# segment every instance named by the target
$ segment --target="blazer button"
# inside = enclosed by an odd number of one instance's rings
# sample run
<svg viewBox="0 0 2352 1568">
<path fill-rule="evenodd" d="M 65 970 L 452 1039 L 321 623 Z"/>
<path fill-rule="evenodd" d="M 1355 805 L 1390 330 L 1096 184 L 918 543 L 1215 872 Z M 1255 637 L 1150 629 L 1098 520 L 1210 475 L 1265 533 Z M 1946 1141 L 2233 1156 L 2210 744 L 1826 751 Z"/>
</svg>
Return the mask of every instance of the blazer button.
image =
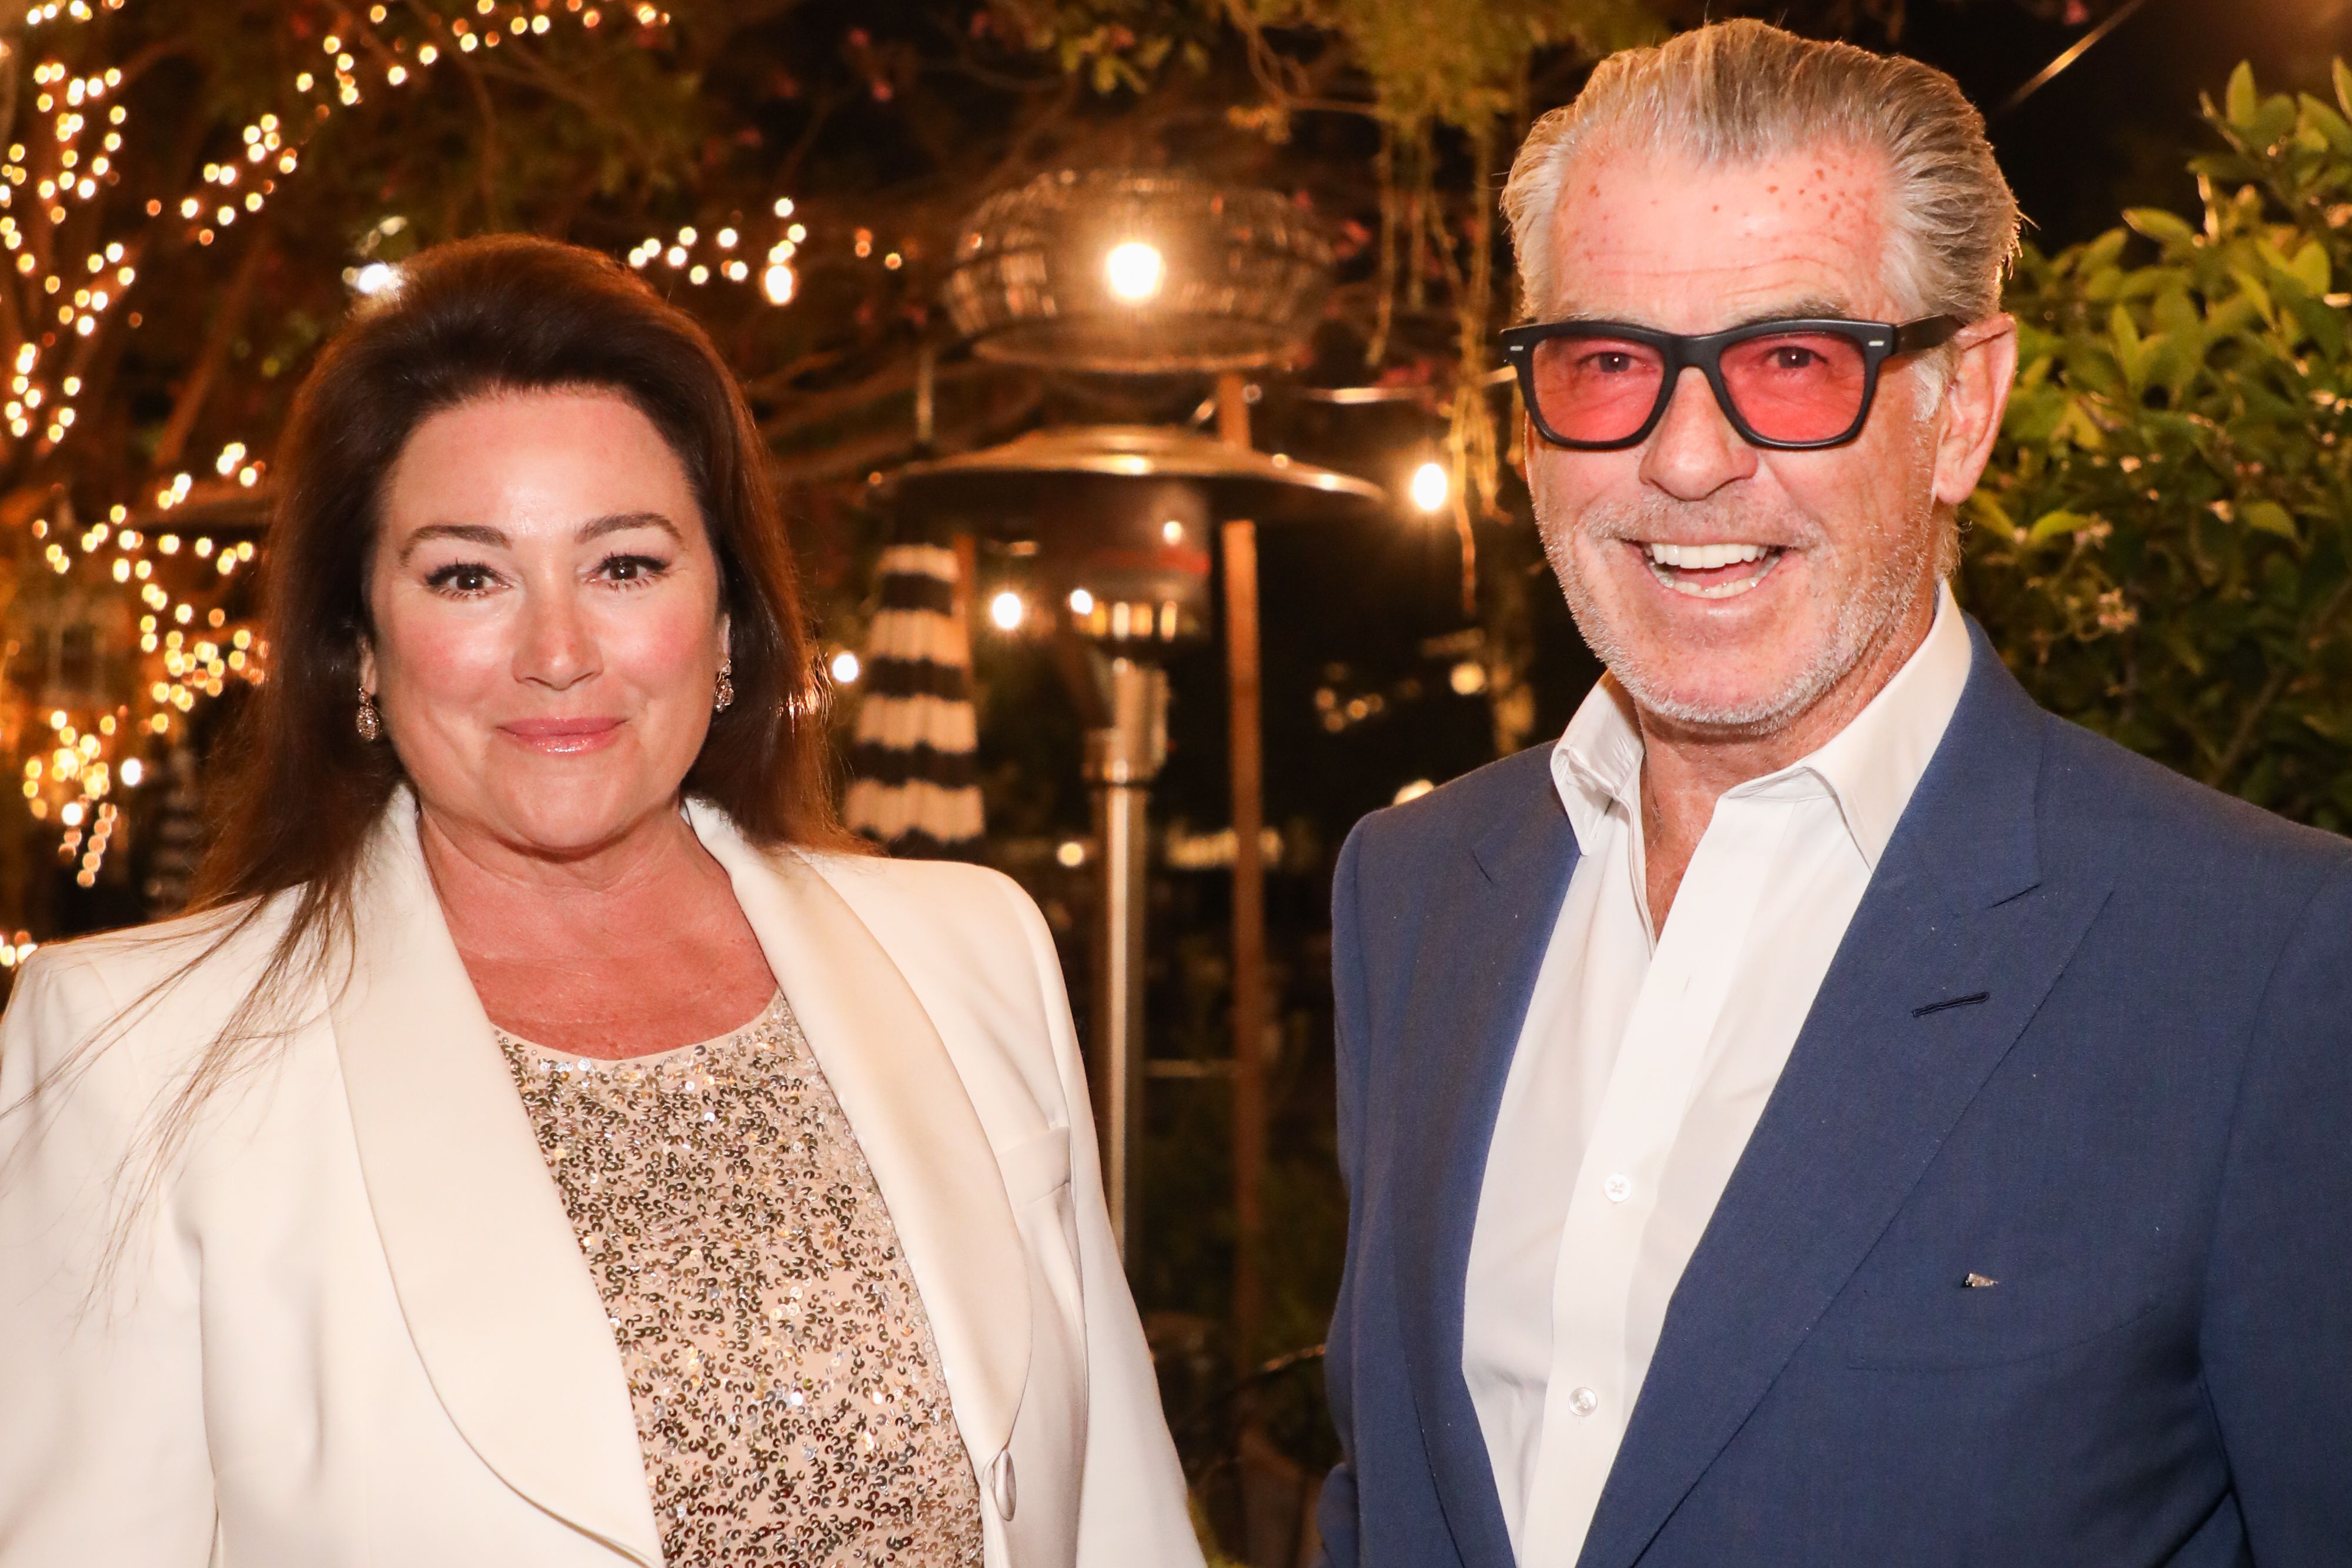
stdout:
<svg viewBox="0 0 2352 1568">
<path fill-rule="evenodd" d="M 990 1469 L 990 1488 L 996 1509 L 1002 1518 L 1009 1521 L 1014 1515 L 1017 1500 L 1017 1492 L 1013 1458 L 1008 1446 Z"/>
</svg>

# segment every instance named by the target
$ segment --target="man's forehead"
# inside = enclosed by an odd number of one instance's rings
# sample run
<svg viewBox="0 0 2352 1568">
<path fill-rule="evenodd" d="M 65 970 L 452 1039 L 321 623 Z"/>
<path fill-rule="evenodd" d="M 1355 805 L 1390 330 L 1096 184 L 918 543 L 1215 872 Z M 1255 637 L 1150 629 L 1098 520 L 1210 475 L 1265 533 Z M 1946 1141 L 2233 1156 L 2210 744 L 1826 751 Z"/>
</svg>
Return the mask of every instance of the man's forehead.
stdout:
<svg viewBox="0 0 2352 1568">
<path fill-rule="evenodd" d="M 1709 162 L 1664 151 L 1587 151 L 1566 166 L 1549 234 L 1552 317 L 1601 316 L 1645 321 L 1677 330 L 1704 330 L 1769 314 L 1807 314 L 1833 304 L 1841 314 L 1882 315 L 1888 308 L 1887 174 L 1883 162 L 1830 146 L 1751 163 Z"/>
</svg>

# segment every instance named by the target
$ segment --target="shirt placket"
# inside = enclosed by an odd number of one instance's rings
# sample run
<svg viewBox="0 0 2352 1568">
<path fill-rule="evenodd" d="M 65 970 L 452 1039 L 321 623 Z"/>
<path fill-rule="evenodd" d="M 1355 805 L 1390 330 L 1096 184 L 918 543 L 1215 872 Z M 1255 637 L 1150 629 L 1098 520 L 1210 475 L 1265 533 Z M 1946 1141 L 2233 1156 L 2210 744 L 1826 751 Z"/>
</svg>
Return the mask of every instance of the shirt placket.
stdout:
<svg viewBox="0 0 2352 1568">
<path fill-rule="evenodd" d="M 1633 1005 L 1571 1195 L 1553 1284 L 1553 1358 L 1547 1389 L 1540 1452 L 1524 1537 L 1536 1550 L 1523 1568 L 1572 1568 L 1639 1391 L 1627 1353 L 1629 1305 L 1646 1228 L 1656 1209 L 1661 1181 L 1727 999 L 1790 811 L 1783 800 L 1724 797 L 1690 862 Z"/>
</svg>

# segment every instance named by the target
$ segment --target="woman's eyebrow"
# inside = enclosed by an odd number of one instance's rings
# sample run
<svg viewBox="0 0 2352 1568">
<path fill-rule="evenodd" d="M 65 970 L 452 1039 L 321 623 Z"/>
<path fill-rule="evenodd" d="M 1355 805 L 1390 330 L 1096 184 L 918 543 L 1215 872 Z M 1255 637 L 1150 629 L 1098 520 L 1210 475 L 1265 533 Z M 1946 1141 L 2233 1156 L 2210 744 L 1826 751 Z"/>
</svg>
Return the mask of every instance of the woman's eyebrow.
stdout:
<svg viewBox="0 0 2352 1568">
<path fill-rule="evenodd" d="M 502 530 L 484 525 L 450 523 L 439 523 L 423 526 L 408 536 L 400 548 L 398 559 L 404 565 L 421 545 L 437 539 L 454 539 L 492 548 L 505 548 L 510 541 Z"/>
<path fill-rule="evenodd" d="M 652 528 L 669 535 L 673 540 L 682 543 L 684 538 L 676 525 L 661 513 L 641 512 L 610 514 L 583 524 L 576 536 L 578 540 L 583 542 L 613 533 L 638 528 Z"/>
<path fill-rule="evenodd" d="M 404 565 L 421 545 L 438 539 L 450 539 L 497 549 L 508 548 L 512 541 L 503 530 L 484 524 L 436 523 L 419 528 L 402 543 L 398 559 Z M 682 536 L 676 525 L 661 513 L 643 511 L 605 515 L 584 522 L 576 532 L 576 539 L 583 543 L 614 533 L 639 528 L 653 528 L 683 543 Z"/>
</svg>

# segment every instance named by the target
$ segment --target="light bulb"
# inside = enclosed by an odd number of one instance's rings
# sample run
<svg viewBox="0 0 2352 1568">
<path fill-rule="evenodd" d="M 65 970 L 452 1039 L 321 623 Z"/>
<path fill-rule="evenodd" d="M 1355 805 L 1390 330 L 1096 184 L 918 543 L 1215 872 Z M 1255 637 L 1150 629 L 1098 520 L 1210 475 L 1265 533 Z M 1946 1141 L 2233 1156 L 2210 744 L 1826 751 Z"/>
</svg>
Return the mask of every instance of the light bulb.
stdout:
<svg viewBox="0 0 2352 1568">
<path fill-rule="evenodd" d="M 1024 619 L 1026 608 L 1022 596 L 1014 591 L 1005 590 L 994 595 L 990 603 L 990 615 L 992 622 L 999 629 L 1007 632 L 1017 630 Z"/>
<path fill-rule="evenodd" d="M 1140 241 L 1127 241 L 1114 247 L 1106 257 L 1106 271 L 1110 288 L 1118 298 L 1134 303 L 1149 299 L 1159 292 L 1164 277 L 1164 261 L 1158 248 Z"/>
<path fill-rule="evenodd" d="M 1414 472 L 1411 480 L 1410 492 L 1414 504 L 1425 512 L 1434 513 L 1445 507 L 1450 492 L 1450 480 L 1446 469 L 1434 460 L 1422 463 Z"/>
<path fill-rule="evenodd" d="M 856 654 L 853 651 L 844 650 L 835 654 L 830 664 L 831 676 L 837 684 L 847 685 L 856 683 L 862 672 L 862 665 Z"/>
<path fill-rule="evenodd" d="M 1082 617 L 1089 615 L 1095 607 L 1096 601 L 1090 591 L 1079 587 L 1072 591 L 1068 599 L 1068 606 L 1073 614 Z"/>
</svg>

